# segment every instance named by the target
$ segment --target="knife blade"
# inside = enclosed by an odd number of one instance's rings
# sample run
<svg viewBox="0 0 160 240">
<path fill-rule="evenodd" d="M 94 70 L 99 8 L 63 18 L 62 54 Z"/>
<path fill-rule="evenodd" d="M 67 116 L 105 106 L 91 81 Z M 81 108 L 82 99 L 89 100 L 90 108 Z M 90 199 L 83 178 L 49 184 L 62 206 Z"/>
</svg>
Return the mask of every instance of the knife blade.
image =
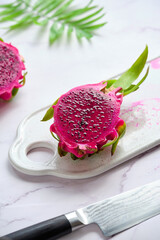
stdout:
<svg viewBox="0 0 160 240">
<path fill-rule="evenodd" d="M 111 236 L 115 234 L 125 230 L 146 220 L 156 215 L 160 214 L 160 181 L 154 182 L 120 194 L 110 198 L 92 204 L 74 211 L 40 223 L 12 233 L 2 237 L 0 239 L 25 240 L 54 240 L 69 233 L 87 225 L 92 223 L 96 223 L 101 229 L 105 236 Z"/>
</svg>

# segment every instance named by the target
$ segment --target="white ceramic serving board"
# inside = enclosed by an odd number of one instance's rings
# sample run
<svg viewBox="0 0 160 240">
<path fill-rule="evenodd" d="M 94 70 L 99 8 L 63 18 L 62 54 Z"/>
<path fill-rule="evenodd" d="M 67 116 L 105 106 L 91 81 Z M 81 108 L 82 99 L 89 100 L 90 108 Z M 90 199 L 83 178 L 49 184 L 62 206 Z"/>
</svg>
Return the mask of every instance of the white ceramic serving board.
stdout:
<svg viewBox="0 0 160 240">
<path fill-rule="evenodd" d="M 78 160 L 74 161 L 70 158 L 70 154 L 68 154 L 64 157 L 60 157 L 57 152 L 57 142 L 50 134 L 49 128 L 53 120 L 46 122 L 42 122 L 40 121 L 43 117 L 48 107 L 39 110 L 24 119 L 21 123 L 18 129 L 17 136 L 9 151 L 10 162 L 16 169 L 26 174 L 33 175 L 52 175 L 64 178 L 77 179 L 82 179 L 98 175 L 136 156 L 157 145 L 160 143 L 160 98 L 156 98 L 154 99 L 147 99 L 142 101 L 131 103 L 128 105 L 122 106 L 121 112 L 121 116 L 126 123 L 127 127 L 126 133 L 120 141 L 116 150 L 115 154 L 111 157 L 110 147 L 106 148 L 101 152 L 83 160 Z M 31 149 L 40 148 L 42 147 L 47 148 L 52 150 L 53 156 L 51 160 L 42 162 L 33 161 L 28 158 L 27 154 Z"/>
</svg>

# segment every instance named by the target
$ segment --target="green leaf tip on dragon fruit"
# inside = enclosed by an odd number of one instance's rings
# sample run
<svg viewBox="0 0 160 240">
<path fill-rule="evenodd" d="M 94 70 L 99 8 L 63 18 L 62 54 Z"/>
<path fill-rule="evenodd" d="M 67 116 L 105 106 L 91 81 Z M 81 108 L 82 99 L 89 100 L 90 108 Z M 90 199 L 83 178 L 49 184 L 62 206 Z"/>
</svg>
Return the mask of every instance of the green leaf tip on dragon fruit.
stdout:
<svg viewBox="0 0 160 240">
<path fill-rule="evenodd" d="M 25 83 L 25 79 L 26 73 L 24 73 L 25 68 L 24 61 L 17 48 L 10 44 L 6 43 L 0 38 L 0 98 L 4 100 L 9 100 L 17 94 L 19 88 L 23 86 Z"/>
<path fill-rule="evenodd" d="M 130 94 L 132 92 L 136 91 L 142 83 L 143 83 L 147 76 L 149 71 L 149 66 L 147 69 L 146 73 L 142 79 L 136 84 L 133 84 L 133 82 L 135 82 L 143 70 L 147 60 L 148 54 L 148 46 L 146 46 L 146 47 L 142 53 L 130 68 L 119 77 L 119 79 L 112 79 L 108 81 L 107 81 L 110 88 L 111 86 L 115 88 L 119 87 L 123 88 L 122 89 L 123 96 Z"/>
<path fill-rule="evenodd" d="M 69 152 L 73 160 L 80 159 L 84 159 L 85 156 L 91 156 L 110 146 L 112 155 L 114 154 L 118 143 L 125 133 L 126 127 L 124 120 L 119 117 L 121 105 L 123 100 L 123 96 L 124 96 L 138 89 L 140 85 L 147 77 L 149 69 L 148 68 L 143 78 L 136 84 L 132 84 L 138 78 L 144 67 L 147 60 L 148 52 L 148 47 L 146 47 L 144 51 L 132 66 L 118 79 L 113 79 L 95 84 L 89 84 L 73 88 L 56 100 L 46 113 L 42 121 L 46 121 L 54 117 L 54 122 L 50 127 L 50 131 L 53 136 L 58 142 L 58 152 L 60 156 L 64 156 Z"/>
</svg>

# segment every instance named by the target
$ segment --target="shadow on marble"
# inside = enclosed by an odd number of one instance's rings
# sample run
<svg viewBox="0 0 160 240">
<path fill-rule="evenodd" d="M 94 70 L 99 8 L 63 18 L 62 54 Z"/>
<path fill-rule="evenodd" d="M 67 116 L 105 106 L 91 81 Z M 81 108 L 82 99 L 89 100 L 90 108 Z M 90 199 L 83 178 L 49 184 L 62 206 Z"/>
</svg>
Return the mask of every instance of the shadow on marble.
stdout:
<svg viewBox="0 0 160 240">
<path fill-rule="evenodd" d="M 4 100 L 0 99 L 0 117 L 5 114 L 5 113 L 9 108 L 9 106 L 7 106 L 11 103 L 10 102 L 2 101 Z"/>
</svg>

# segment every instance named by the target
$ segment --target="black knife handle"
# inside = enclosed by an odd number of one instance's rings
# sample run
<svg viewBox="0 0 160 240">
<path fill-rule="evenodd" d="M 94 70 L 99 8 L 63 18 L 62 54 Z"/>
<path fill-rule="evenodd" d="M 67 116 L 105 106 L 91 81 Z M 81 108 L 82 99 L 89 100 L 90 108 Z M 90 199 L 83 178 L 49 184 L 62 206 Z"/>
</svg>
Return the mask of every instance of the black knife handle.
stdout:
<svg viewBox="0 0 160 240">
<path fill-rule="evenodd" d="M 0 238 L 2 240 L 54 240 L 72 232 L 72 228 L 70 223 L 68 219 L 67 219 L 65 215 L 62 215 L 55 218 L 45 221 L 29 227 L 23 229 L 9 234 Z"/>
</svg>

